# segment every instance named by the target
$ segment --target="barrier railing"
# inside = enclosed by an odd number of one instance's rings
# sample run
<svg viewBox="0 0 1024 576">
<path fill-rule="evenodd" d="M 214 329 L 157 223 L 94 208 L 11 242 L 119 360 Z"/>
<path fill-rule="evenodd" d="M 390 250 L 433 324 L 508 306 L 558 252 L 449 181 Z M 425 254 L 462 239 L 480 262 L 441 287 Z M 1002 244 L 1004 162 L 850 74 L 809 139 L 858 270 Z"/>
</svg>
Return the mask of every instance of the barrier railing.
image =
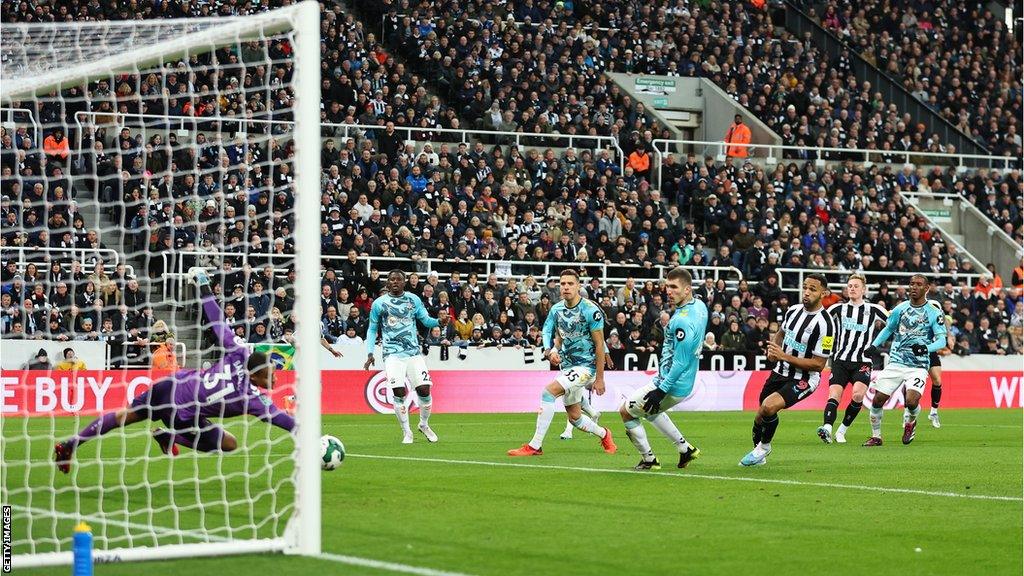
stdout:
<svg viewBox="0 0 1024 576">
<path fill-rule="evenodd" d="M 0 107 L 0 117 L 4 123 L 13 124 L 18 124 L 19 120 L 14 116 L 17 114 L 22 114 L 26 116 L 33 127 L 33 149 L 37 149 L 41 151 L 43 148 L 43 141 L 42 128 L 36 119 L 34 114 L 31 110 L 24 108 L 18 108 Z"/>
<path fill-rule="evenodd" d="M 1021 158 L 973 154 L 953 154 L 929 152 L 848 148 L 815 147 L 763 144 L 746 144 L 748 157 L 763 162 L 769 167 L 777 163 L 810 161 L 835 162 L 850 159 L 869 167 L 874 164 L 928 164 L 927 159 L 936 165 L 956 166 L 959 172 L 974 168 L 990 168 L 1008 170 L 1021 164 Z M 724 160 L 726 144 L 722 141 L 654 139 L 653 143 L 657 165 L 657 177 L 652 180 L 663 190 L 662 169 L 665 154 L 684 155 L 691 152 L 701 157 L 708 155 L 716 157 L 719 161 Z M 734 162 L 741 163 L 749 159 L 745 157 L 733 157 Z"/>
<path fill-rule="evenodd" d="M 400 268 L 425 275 L 437 271 L 439 277 L 448 278 L 455 267 L 478 267 L 471 272 L 484 275 L 495 273 L 501 278 L 513 277 L 517 279 L 534 276 L 541 280 L 557 276 L 566 267 L 586 268 L 590 273 L 601 272 L 592 276 L 601 279 L 603 284 L 622 284 L 630 277 L 640 281 L 651 280 L 663 280 L 672 267 L 660 266 L 645 267 L 640 265 L 569 262 L 504 261 L 484 260 L 460 261 L 432 258 L 423 258 L 415 261 L 408 258 L 376 256 L 360 256 L 359 260 L 368 275 L 376 262 L 388 266 L 376 266 L 378 270 Z M 162 253 L 166 270 L 175 270 L 164 274 L 162 279 L 165 302 L 178 301 L 187 280 L 186 259 L 198 260 L 204 257 L 225 258 L 241 258 L 242 266 L 251 265 L 251 260 L 259 260 L 259 266 L 264 266 L 269 255 L 210 251 L 180 251 L 173 253 Z M 709 275 L 714 280 L 723 279 L 731 286 L 743 279 L 742 271 L 736 267 L 696 266 L 683 266 L 701 279 Z M 343 263 L 348 258 L 344 256 L 321 256 L 322 261 Z M 276 276 L 287 273 L 287 267 L 272 264 Z M 469 274 L 464 270 L 457 270 L 462 274 Z M 169 258 L 178 258 L 173 263 Z"/>
<path fill-rule="evenodd" d="M 858 272 L 849 270 L 831 270 L 804 268 L 776 268 L 775 274 L 779 281 L 778 285 L 783 292 L 800 293 L 806 276 L 815 273 L 826 275 L 826 279 L 836 276 L 842 279 L 835 282 L 829 281 L 829 289 L 840 290 L 844 287 L 849 276 Z M 912 272 L 862 271 L 867 279 L 869 290 L 876 290 L 879 286 L 877 280 L 890 278 L 894 279 L 909 278 L 919 273 Z M 940 278 L 952 276 L 959 280 L 967 280 L 972 287 L 983 274 L 977 273 L 965 273 L 959 272 L 955 274 L 939 274 Z M 794 286 L 784 281 L 785 276 L 790 274 L 795 275 L 797 280 Z M 897 284 L 889 284 L 890 289 L 899 286 L 907 287 L 907 283 L 901 282 Z M 931 278 L 936 279 L 934 274 L 926 272 L 925 274 Z"/>
<path fill-rule="evenodd" d="M 174 345 L 178 368 L 185 367 L 187 359 L 187 347 L 184 342 L 176 341 Z M 121 369 L 147 369 L 151 368 L 151 364 L 124 364 Z M 106 365 L 108 369 L 112 368 L 112 359 L 110 346 L 108 345 L 106 351 Z M 161 345 L 158 343 L 151 343 L 146 346 L 152 349 Z"/>
<path fill-rule="evenodd" d="M 471 136 L 493 139 L 511 140 L 517 147 L 530 146 L 556 146 L 551 142 L 566 141 L 567 147 L 597 151 L 605 149 L 615 151 L 615 158 L 621 172 L 625 165 L 625 156 L 616 138 L 609 136 L 600 136 L 526 132 L 510 132 L 470 129 L 430 128 L 395 126 L 395 131 L 406 135 L 405 141 L 415 142 L 419 145 L 436 141 L 431 139 L 415 138 L 413 133 L 450 134 L 459 136 L 450 143 L 472 143 Z M 83 129 L 83 119 L 100 117 L 105 118 L 112 117 L 122 119 L 134 118 L 148 120 L 151 127 L 156 122 L 168 130 L 175 128 L 201 130 L 200 126 L 215 123 L 232 124 L 239 127 L 239 132 L 248 133 L 250 125 L 291 126 L 293 121 L 246 118 L 209 118 L 201 117 L 123 113 L 77 112 L 74 117 L 80 134 Z M 335 138 L 366 137 L 366 132 L 380 132 L 386 129 L 384 125 L 349 124 L 321 122 L 321 133 L 326 128 L 331 129 Z M 112 123 L 124 128 L 126 121 Z M 537 140 L 544 143 L 534 144 L 523 140 Z"/>
<path fill-rule="evenodd" d="M 37 248 L 20 246 L 1 246 L 0 252 L 16 252 L 18 255 L 17 262 L 26 264 L 30 263 L 50 265 L 46 259 L 56 255 L 67 254 L 73 260 L 81 262 L 83 266 L 92 267 L 99 260 L 111 269 L 122 263 L 120 254 L 113 249 L 101 248 L 69 248 L 41 247 Z M 44 259 L 39 259 L 40 254 L 45 255 Z M 130 267 L 126 265 L 126 271 Z"/>
</svg>

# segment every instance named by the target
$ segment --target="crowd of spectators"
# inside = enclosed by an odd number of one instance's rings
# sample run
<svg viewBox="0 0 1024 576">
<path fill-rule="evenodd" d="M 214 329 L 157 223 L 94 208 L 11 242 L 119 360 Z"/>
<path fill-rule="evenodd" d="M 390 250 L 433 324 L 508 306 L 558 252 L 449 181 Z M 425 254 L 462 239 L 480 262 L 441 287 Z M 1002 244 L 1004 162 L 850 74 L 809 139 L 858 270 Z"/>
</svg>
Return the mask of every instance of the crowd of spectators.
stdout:
<svg viewBox="0 0 1024 576">
<path fill-rule="evenodd" d="M 923 103 L 984 145 L 994 154 L 1020 158 L 1022 154 L 1021 118 L 1023 113 L 1022 98 L 1021 38 L 988 8 L 963 0 L 951 0 L 935 3 L 912 0 L 876 0 L 853 2 L 845 0 L 827 1 L 817 16 L 822 24 L 848 43 L 870 63 L 903 83 L 904 87 Z"/>
<path fill-rule="evenodd" d="M 324 128 L 321 240 L 325 261 L 323 315 L 332 339 L 365 337 L 366 311 L 382 280 L 362 257 L 397 257 L 420 263 L 429 258 L 445 260 L 442 272 L 469 275 L 484 261 L 511 261 L 514 276 L 540 275 L 542 264 L 572 265 L 594 278 L 603 264 L 628 268 L 637 282 L 651 282 L 632 305 L 602 292 L 619 287 L 587 286 L 605 309 L 621 346 L 651 346 L 664 304 L 655 283 L 659 268 L 679 264 L 737 269 L 746 282 L 723 281 L 709 344 L 751 347 L 776 318 L 750 314 L 749 308 L 777 310 L 797 276 L 775 270 L 790 267 L 866 272 L 881 281 L 885 272 L 925 272 L 941 281 L 962 327 L 970 320 L 967 343 L 985 318 L 992 331 L 972 340 L 977 351 L 1010 327 L 1021 292 L 1004 289 L 994 271 L 974 270 L 970 259 L 929 226 L 900 193 L 925 188 L 963 193 L 1019 236 L 1020 173 L 920 171 L 880 163 L 867 168 L 850 160 L 823 169 L 807 158 L 794 158 L 767 171 L 743 160 L 670 155 L 654 180 L 652 162 L 634 162 L 661 133 L 641 106 L 608 82 L 604 71 L 698 74 L 713 78 L 792 143 L 925 149 L 937 147 L 899 113 L 819 60 L 812 44 L 775 38 L 766 14 L 744 5 L 578 4 L 575 11 L 546 2 L 525 2 L 508 19 L 488 4 L 432 4 L 393 10 L 382 3 L 384 37 L 421 75 L 408 71 L 357 18 L 333 4 L 323 13 L 323 120 L 380 126 L 344 137 L 342 129 Z M 290 276 L 293 266 L 294 146 L 285 131 L 242 122 L 243 117 L 287 120 L 292 99 L 286 40 L 278 38 L 203 55 L 153 74 L 113 76 L 37 100 L 44 143 L 23 124 L 0 135 L 4 226 L 0 246 L 103 248 L 102 231 L 87 228 L 76 203 L 95 202 L 126 235 L 120 247 L 150 279 L 196 264 L 219 269 L 214 286 L 239 334 L 252 342 L 286 342 L 294 325 Z M 57 328 L 76 338 L 108 323 L 129 347 L 145 347 L 153 323 L 152 310 L 122 301 L 132 280 L 120 269 L 107 280 L 88 281 L 101 262 L 55 262 L 60 272 L 79 278 L 65 288 L 88 306 L 51 304 L 60 284 L 5 267 L 4 337 L 31 322 L 31 338 L 57 314 Z M 544 302 L 542 286 L 524 291 L 536 317 L 510 313 L 522 296 L 505 285 L 490 298 L 468 281 L 432 291 L 470 331 L 442 339 L 477 344 L 493 337 L 534 339 Z M 78 134 L 75 112 L 106 114 L 161 111 L 197 116 L 187 138 L 158 123 L 111 125 L 98 120 Z M 559 134 L 520 146 L 504 140 L 461 142 L 435 130 L 460 127 L 460 118 L 474 120 L 474 127 Z M 595 141 L 567 148 L 568 134 L 615 137 L 631 160 L 624 164 Z M 145 9 L 246 13 L 254 4 L 166 4 Z M 46 19 L 46 2 L 22 19 Z M 449 104 L 427 93 L 423 77 Z M 39 283 L 46 303 L 31 302 Z M 698 270 L 698 281 L 713 280 L 711 271 Z M 71 14 L 92 8 L 71 3 Z"/>
</svg>

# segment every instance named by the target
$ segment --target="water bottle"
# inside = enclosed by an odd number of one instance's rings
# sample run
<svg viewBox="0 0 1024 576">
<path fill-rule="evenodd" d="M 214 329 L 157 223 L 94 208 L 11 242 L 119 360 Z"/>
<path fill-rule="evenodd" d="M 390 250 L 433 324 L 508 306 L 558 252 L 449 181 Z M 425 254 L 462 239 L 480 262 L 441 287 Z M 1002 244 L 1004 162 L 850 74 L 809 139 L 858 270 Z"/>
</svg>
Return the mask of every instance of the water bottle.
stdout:
<svg viewBox="0 0 1024 576">
<path fill-rule="evenodd" d="M 73 569 L 72 576 L 93 576 L 92 547 L 93 539 L 89 525 L 84 522 L 81 522 L 74 527 L 73 546 Z"/>
</svg>

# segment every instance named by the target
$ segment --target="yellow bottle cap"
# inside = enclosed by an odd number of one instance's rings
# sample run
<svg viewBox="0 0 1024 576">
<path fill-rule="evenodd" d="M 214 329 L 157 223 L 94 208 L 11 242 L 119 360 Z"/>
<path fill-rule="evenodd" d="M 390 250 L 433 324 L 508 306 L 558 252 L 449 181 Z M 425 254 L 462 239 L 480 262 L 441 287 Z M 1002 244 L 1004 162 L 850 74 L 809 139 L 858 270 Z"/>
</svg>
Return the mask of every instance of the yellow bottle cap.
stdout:
<svg viewBox="0 0 1024 576">
<path fill-rule="evenodd" d="M 91 532 L 90 526 L 83 521 L 77 524 L 74 529 L 75 532 Z"/>
</svg>

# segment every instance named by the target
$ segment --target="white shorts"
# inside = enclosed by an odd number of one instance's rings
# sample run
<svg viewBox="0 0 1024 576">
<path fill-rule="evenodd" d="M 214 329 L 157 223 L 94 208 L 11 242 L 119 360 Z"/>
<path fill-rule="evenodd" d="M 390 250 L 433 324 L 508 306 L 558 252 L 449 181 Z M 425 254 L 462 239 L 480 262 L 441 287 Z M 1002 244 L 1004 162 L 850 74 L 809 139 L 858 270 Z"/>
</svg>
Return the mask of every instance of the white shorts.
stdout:
<svg viewBox="0 0 1024 576">
<path fill-rule="evenodd" d="M 927 378 L 927 369 L 889 363 L 879 375 L 874 384 L 874 389 L 888 396 L 891 396 L 904 384 L 907 390 L 913 390 L 922 395 Z"/>
<path fill-rule="evenodd" d="M 422 354 L 410 357 L 401 357 L 389 356 L 384 362 L 386 375 L 390 389 L 406 387 L 407 383 L 411 383 L 413 388 L 424 385 L 428 386 L 432 384 L 429 373 L 426 367 L 425 360 Z"/>
<path fill-rule="evenodd" d="M 565 391 L 563 398 L 563 405 L 568 406 L 578 404 L 582 401 L 583 395 L 592 383 L 594 379 L 594 372 L 584 367 L 574 367 L 562 371 L 556 379 Z"/>
<path fill-rule="evenodd" d="M 663 399 L 657 412 L 653 413 L 648 413 L 644 411 L 645 397 L 649 392 L 655 389 L 656 385 L 652 382 L 638 389 L 628 398 L 624 402 L 627 412 L 635 418 L 647 417 L 650 418 L 667 411 L 684 399 L 667 394 Z"/>
</svg>

